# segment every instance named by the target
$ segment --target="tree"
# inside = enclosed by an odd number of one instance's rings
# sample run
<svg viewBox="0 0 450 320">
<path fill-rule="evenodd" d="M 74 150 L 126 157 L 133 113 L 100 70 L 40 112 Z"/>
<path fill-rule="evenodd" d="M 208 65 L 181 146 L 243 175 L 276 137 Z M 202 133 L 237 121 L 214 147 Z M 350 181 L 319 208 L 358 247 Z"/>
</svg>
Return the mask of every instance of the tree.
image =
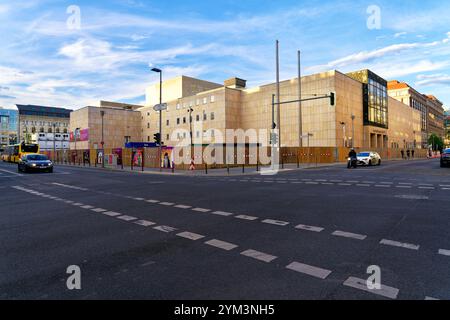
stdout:
<svg viewBox="0 0 450 320">
<path fill-rule="evenodd" d="M 441 137 L 440 137 L 433 133 L 434 134 L 431 134 L 428 140 L 428 143 L 433 146 L 432 147 L 433 151 L 442 151 L 444 147 L 444 143 Z"/>
</svg>

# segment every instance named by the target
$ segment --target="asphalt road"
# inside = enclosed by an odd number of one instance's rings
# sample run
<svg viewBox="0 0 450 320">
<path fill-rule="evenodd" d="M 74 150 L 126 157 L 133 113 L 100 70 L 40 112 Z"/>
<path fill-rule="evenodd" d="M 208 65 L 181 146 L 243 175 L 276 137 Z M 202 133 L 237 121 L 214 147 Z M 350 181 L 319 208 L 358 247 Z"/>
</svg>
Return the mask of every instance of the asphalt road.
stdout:
<svg viewBox="0 0 450 320">
<path fill-rule="evenodd" d="M 283 172 L 275 176 L 177 176 L 120 172 L 106 172 L 99 169 L 57 167 L 54 174 L 18 174 L 15 165 L 0 163 L 0 299 L 277 299 L 450 299 L 450 169 L 439 169 L 439 160 L 384 163 L 381 167 L 359 168 L 354 170 L 338 167 Z M 67 267 L 75 264 L 81 268 L 81 290 L 67 290 Z M 369 290 L 364 283 L 368 277 L 367 268 L 373 265 L 380 267 L 382 290 Z"/>
</svg>

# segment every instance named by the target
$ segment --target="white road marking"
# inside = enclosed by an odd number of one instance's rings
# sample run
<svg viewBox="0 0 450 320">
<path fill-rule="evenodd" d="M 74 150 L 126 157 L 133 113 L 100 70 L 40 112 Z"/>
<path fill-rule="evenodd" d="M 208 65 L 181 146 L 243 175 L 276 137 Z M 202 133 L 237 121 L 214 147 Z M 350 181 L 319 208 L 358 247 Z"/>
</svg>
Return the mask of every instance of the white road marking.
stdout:
<svg viewBox="0 0 450 320">
<path fill-rule="evenodd" d="M 176 205 L 175 208 L 185 209 L 189 209 L 193 207 L 192 206 L 184 205 Z"/>
<path fill-rule="evenodd" d="M 237 245 L 223 241 L 215 239 L 205 242 L 205 244 L 212 246 L 228 251 L 232 250 L 238 247 Z"/>
<path fill-rule="evenodd" d="M 399 183 L 399 185 L 414 185 L 411 183 Z"/>
<path fill-rule="evenodd" d="M 418 186 L 433 186 L 433 184 L 419 183 Z"/>
<path fill-rule="evenodd" d="M 194 233 L 188 232 L 180 232 L 182 233 L 178 233 L 177 236 L 185 238 L 191 240 L 195 241 L 201 239 L 205 237 L 205 236 Z"/>
<path fill-rule="evenodd" d="M 177 230 L 176 228 L 168 226 L 162 225 L 161 226 L 153 227 L 153 229 L 167 233 L 169 233 Z"/>
<path fill-rule="evenodd" d="M 316 182 L 305 182 L 305 184 L 310 185 L 317 185 L 320 183 Z"/>
<path fill-rule="evenodd" d="M 401 243 L 401 242 L 384 239 L 380 241 L 380 244 L 391 246 L 399 247 L 407 249 L 415 250 L 419 250 L 420 246 L 418 245 L 411 244 L 407 243 Z"/>
<path fill-rule="evenodd" d="M 391 185 L 375 185 L 375 187 L 384 188 L 391 188 Z"/>
<path fill-rule="evenodd" d="M 3 169 L 0 169 L 0 171 L 6 172 L 14 175 L 15 176 L 24 176 L 21 174 L 19 174 L 15 172 Z"/>
<path fill-rule="evenodd" d="M 173 206 L 174 204 L 175 203 L 167 202 L 161 202 L 158 204 L 166 206 Z"/>
<path fill-rule="evenodd" d="M 137 197 L 132 199 L 135 199 L 133 200 L 142 201 L 146 199 L 143 198 Z"/>
<path fill-rule="evenodd" d="M 144 200 L 147 202 L 151 203 L 155 203 L 155 204 L 160 202 L 161 201 L 150 199 L 148 200 Z"/>
<path fill-rule="evenodd" d="M 321 185 L 334 185 L 334 183 L 326 182 L 322 182 Z"/>
<path fill-rule="evenodd" d="M 123 214 L 111 211 L 106 211 L 108 212 L 103 212 L 103 214 L 109 216 L 114 217 L 122 215 Z"/>
<path fill-rule="evenodd" d="M 356 184 L 356 186 L 363 187 L 370 187 L 370 185 L 368 184 Z"/>
<path fill-rule="evenodd" d="M 77 206 L 82 206 L 85 204 L 81 203 L 77 203 L 79 202 L 75 203 L 72 203 L 72 205 Z"/>
<path fill-rule="evenodd" d="M 391 185 L 394 183 L 392 182 L 380 182 L 380 184 L 386 184 Z"/>
<path fill-rule="evenodd" d="M 86 209 L 90 209 L 94 208 L 94 206 L 88 205 L 83 205 L 85 206 L 81 206 L 81 208 Z"/>
<path fill-rule="evenodd" d="M 85 188 L 74 186 L 69 185 L 65 184 L 57 183 L 54 182 L 51 184 L 67 188 L 83 191 L 89 191 L 87 190 L 89 189 Z"/>
<path fill-rule="evenodd" d="M 427 296 L 426 298 L 425 296 L 425 300 L 428 301 L 438 301 L 440 300 L 432 297 Z"/>
<path fill-rule="evenodd" d="M 67 200 L 64 202 L 68 204 L 73 204 L 74 202 L 75 201 Z"/>
<path fill-rule="evenodd" d="M 118 216 L 117 219 L 120 219 L 126 221 L 132 221 L 137 220 L 137 218 L 132 216 L 124 215 L 120 216 Z"/>
<path fill-rule="evenodd" d="M 275 225 L 282 226 L 286 226 L 290 224 L 289 222 L 282 221 L 270 219 L 265 219 L 267 220 L 263 220 L 262 223 L 270 224 Z"/>
<path fill-rule="evenodd" d="M 441 255 L 450 256 L 450 250 L 443 249 L 439 249 L 439 252 L 437 252 Z"/>
<path fill-rule="evenodd" d="M 336 183 L 343 182 L 343 180 L 330 180 L 330 182 Z"/>
<path fill-rule="evenodd" d="M 342 186 L 351 186 L 351 184 L 345 183 L 340 183 L 337 185 Z"/>
<path fill-rule="evenodd" d="M 92 208 L 94 209 L 90 209 L 95 212 L 100 213 L 107 211 L 106 209 L 100 208 Z"/>
<path fill-rule="evenodd" d="M 258 219 L 257 217 L 245 215 L 237 215 L 239 216 L 235 216 L 235 218 L 244 220 L 253 221 Z"/>
<path fill-rule="evenodd" d="M 250 249 L 239 253 L 242 255 L 249 257 L 265 262 L 269 263 L 278 258 L 275 256 L 271 255 L 261 252 L 254 250 Z"/>
<path fill-rule="evenodd" d="M 450 185 L 440 185 L 440 187 L 450 188 Z"/>
<path fill-rule="evenodd" d="M 305 264 L 297 262 L 293 262 L 287 266 L 285 267 L 288 269 L 305 274 L 318 278 L 323 279 L 327 278 L 331 271 L 329 270 L 324 269 Z"/>
<path fill-rule="evenodd" d="M 332 235 L 342 237 L 350 238 L 359 240 L 363 240 L 367 238 L 367 236 L 365 235 L 357 234 L 348 232 L 340 231 L 336 231 L 332 233 Z"/>
<path fill-rule="evenodd" d="M 305 225 L 299 224 L 301 225 L 298 225 L 294 228 L 298 229 L 314 232 L 321 232 L 325 229 L 324 228 L 312 226 Z"/>
<path fill-rule="evenodd" d="M 150 226 L 157 224 L 155 223 L 150 221 L 144 220 L 137 220 L 139 221 L 135 221 L 134 223 L 139 225 L 147 227 Z"/>
<path fill-rule="evenodd" d="M 435 190 L 435 187 L 419 187 L 419 189 L 430 190 Z"/>
<path fill-rule="evenodd" d="M 224 216 L 232 216 L 233 214 L 233 213 L 221 211 L 216 211 L 212 212 L 212 214 Z"/>
<path fill-rule="evenodd" d="M 450 190 L 450 188 L 442 188 L 442 190 Z"/>
<path fill-rule="evenodd" d="M 428 200 L 429 198 L 428 196 L 418 195 L 398 195 L 394 197 L 398 198 L 412 200 Z"/>
<path fill-rule="evenodd" d="M 194 211 L 206 213 L 206 212 L 210 212 L 211 211 L 210 209 L 200 208 L 193 208 L 192 210 Z"/>
<path fill-rule="evenodd" d="M 385 285 L 381 285 L 381 289 L 377 290 L 377 289 L 372 290 L 367 287 L 367 284 L 365 279 L 361 279 L 354 277 L 349 277 L 344 283 L 343 285 L 346 286 L 361 290 L 378 295 L 386 297 L 392 299 L 396 299 L 398 295 L 399 291 L 399 289 L 391 287 Z"/>
<path fill-rule="evenodd" d="M 400 185 L 396 186 L 396 188 L 401 188 L 410 189 L 413 187 L 411 186 L 403 185 Z"/>
</svg>

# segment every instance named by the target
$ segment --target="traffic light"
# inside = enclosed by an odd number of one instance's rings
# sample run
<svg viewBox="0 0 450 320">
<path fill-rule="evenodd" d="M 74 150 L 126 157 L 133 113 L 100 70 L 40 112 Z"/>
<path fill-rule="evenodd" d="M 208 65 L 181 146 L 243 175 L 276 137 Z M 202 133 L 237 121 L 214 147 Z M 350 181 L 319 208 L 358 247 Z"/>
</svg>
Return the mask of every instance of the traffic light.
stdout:
<svg viewBox="0 0 450 320">
<path fill-rule="evenodd" d="M 331 106 L 335 106 L 335 94 L 336 93 L 332 92 L 330 94 L 330 104 Z"/>
<path fill-rule="evenodd" d="M 155 143 L 159 145 L 161 141 L 161 138 L 160 133 L 155 133 L 154 135 L 154 139 Z"/>
</svg>

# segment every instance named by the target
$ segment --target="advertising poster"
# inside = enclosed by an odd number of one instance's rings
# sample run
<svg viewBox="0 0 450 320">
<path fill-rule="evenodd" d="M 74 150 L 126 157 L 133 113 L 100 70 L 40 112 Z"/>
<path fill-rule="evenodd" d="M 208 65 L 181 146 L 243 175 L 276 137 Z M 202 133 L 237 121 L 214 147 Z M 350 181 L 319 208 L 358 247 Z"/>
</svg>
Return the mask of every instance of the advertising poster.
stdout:
<svg viewBox="0 0 450 320">
<path fill-rule="evenodd" d="M 117 155 L 117 165 L 121 165 L 122 163 L 122 148 L 116 148 L 112 150 L 112 153 L 116 155 Z"/>
<path fill-rule="evenodd" d="M 171 169 L 173 165 L 173 147 L 162 147 L 161 160 L 161 167 L 167 169 Z"/>
<path fill-rule="evenodd" d="M 142 157 L 143 153 L 142 149 L 137 149 L 133 151 L 133 166 L 142 166 Z"/>
</svg>

